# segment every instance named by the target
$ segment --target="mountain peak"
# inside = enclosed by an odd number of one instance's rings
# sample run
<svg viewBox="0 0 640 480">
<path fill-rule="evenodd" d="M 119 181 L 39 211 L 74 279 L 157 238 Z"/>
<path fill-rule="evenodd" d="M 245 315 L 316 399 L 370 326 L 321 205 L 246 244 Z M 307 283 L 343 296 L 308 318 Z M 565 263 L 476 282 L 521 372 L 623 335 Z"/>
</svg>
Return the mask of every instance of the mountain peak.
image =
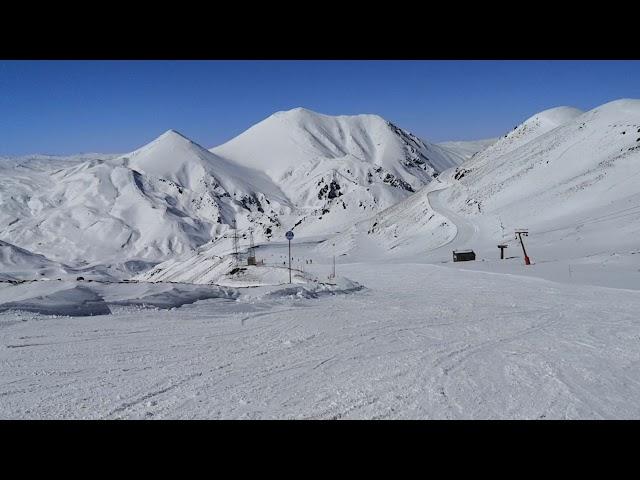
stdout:
<svg viewBox="0 0 640 480">
<path fill-rule="evenodd" d="M 274 113 L 271 117 L 291 117 L 312 116 L 327 116 L 303 107 L 297 107 L 292 109 L 279 111 Z"/>
<path fill-rule="evenodd" d="M 207 152 L 206 149 L 183 134 L 174 129 L 169 129 L 159 136 L 147 144 L 139 148 L 136 152 L 154 150 L 152 151 L 163 150 L 172 151 L 177 149 L 185 151 L 190 151 L 199 154 L 203 151 Z"/>
<path fill-rule="evenodd" d="M 606 113 L 610 112 L 616 114 L 621 112 L 636 113 L 640 110 L 640 99 L 622 98 L 608 102 L 593 109 L 591 112 L 602 112 Z"/>
<path fill-rule="evenodd" d="M 566 123 L 583 114 L 584 112 L 581 110 L 573 107 L 567 106 L 559 106 L 561 107 L 556 107 L 545 110 L 538 113 L 534 117 L 558 124 L 559 125 Z"/>
<path fill-rule="evenodd" d="M 159 136 L 156 140 L 165 140 L 169 139 L 170 140 L 172 139 L 186 141 L 193 143 L 191 140 L 181 133 L 174 129 L 169 129 Z"/>
<path fill-rule="evenodd" d="M 288 110 L 278 111 L 267 118 L 262 122 L 272 119 L 285 119 L 296 122 L 328 122 L 332 123 L 339 122 L 358 122 L 363 121 L 384 124 L 389 123 L 384 118 L 376 114 L 332 115 L 320 113 L 304 107 L 298 107 Z"/>
</svg>

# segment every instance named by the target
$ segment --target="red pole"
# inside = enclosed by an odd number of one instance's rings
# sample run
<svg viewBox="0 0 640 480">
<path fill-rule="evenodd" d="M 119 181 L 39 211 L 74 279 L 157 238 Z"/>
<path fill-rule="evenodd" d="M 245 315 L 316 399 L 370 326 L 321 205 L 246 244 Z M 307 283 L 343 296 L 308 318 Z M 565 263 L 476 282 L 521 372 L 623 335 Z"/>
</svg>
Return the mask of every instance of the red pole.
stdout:
<svg viewBox="0 0 640 480">
<path fill-rule="evenodd" d="M 530 260 L 528 256 L 527 255 L 522 238 L 522 237 L 521 233 L 518 233 L 519 240 L 520 240 L 524 255 L 525 263 L 525 265 L 530 265 Z"/>
</svg>

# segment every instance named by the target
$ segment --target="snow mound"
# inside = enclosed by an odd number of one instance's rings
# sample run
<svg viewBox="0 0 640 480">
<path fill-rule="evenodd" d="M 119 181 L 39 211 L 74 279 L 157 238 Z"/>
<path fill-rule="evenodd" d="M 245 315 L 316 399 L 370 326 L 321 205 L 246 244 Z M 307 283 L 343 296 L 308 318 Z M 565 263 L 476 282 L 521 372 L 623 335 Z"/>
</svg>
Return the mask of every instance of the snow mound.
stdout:
<svg viewBox="0 0 640 480">
<path fill-rule="evenodd" d="M 209 286 L 182 285 L 169 283 L 159 284 L 139 283 L 135 284 L 130 283 L 126 284 L 117 284 L 99 285 L 94 287 L 108 305 L 129 306 L 136 306 L 150 308 L 168 309 L 176 308 L 199 301 L 216 298 L 232 300 L 238 297 L 238 293 L 232 289 Z"/>
<path fill-rule="evenodd" d="M 44 255 L 36 254 L 7 242 L 0 240 L 0 268 L 2 272 L 2 277 L 6 279 L 33 279 L 41 277 L 68 276 L 70 269 L 59 263 L 48 259 Z"/>
<path fill-rule="evenodd" d="M 166 283 L 120 283 L 82 282 L 35 281 L 21 283 L 16 285 L 8 284 L 0 285 L 0 312 L 12 310 L 25 311 L 47 315 L 78 316 L 103 315 L 111 313 L 110 306 L 168 309 L 176 308 L 199 301 L 211 299 L 235 300 L 240 294 L 234 289 L 220 287 Z"/>
<path fill-rule="evenodd" d="M 193 284 L 212 284 L 230 287 L 252 287 L 284 284 L 289 282 L 289 271 L 286 266 L 274 265 L 246 265 L 246 254 L 241 255 L 238 265 L 232 255 L 217 256 L 211 253 L 205 248 L 201 248 L 194 254 L 187 258 L 172 259 L 162 263 L 150 270 L 135 277 L 136 281 L 151 282 L 181 282 Z M 292 283 L 307 283 L 315 281 L 313 277 L 298 270 L 292 270 Z"/>
<path fill-rule="evenodd" d="M 287 267 L 263 266 L 239 266 L 222 275 L 216 282 L 218 285 L 236 287 L 252 287 L 278 285 L 289 283 L 289 271 Z M 315 281 L 311 276 L 300 271 L 292 270 L 291 275 L 291 282 L 294 284 L 307 284 Z"/>
<path fill-rule="evenodd" d="M 102 315 L 111 313 L 110 309 L 104 301 L 98 294 L 87 288 L 80 286 L 76 286 L 51 292 L 41 295 L 37 295 L 39 288 L 33 288 L 33 284 L 27 284 L 30 289 L 30 293 L 36 294 L 36 296 L 23 298 L 18 301 L 12 301 L 0 303 L 0 312 L 10 311 L 14 310 L 21 311 L 25 311 L 47 315 L 82 316 Z"/>
<path fill-rule="evenodd" d="M 331 283 L 323 283 L 319 282 L 303 285 L 298 285 L 288 286 L 271 290 L 266 293 L 261 293 L 255 296 L 256 299 L 280 299 L 297 298 L 312 299 L 341 294 L 348 294 L 363 290 L 365 288 L 358 283 L 344 277 L 338 277 Z M 244 298 L 251 298 L 251 294 L 247 294 Z"/>
</svg>

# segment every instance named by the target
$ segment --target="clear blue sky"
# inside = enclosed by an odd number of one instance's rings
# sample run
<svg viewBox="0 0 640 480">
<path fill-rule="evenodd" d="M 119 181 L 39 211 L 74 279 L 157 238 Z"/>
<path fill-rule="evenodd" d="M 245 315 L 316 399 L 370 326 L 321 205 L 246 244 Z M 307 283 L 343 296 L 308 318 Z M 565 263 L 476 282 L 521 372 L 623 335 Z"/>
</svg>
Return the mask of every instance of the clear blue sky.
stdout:
<svg viewBox="0 0 640 480">
<path fill-rule="evenodd" d="M 640 98 L 640 61 L 0 61 L 0 157 L 33 153 L 67 154 L 85 152 L 128 152 L 148 142 L 171 127 L 208 148 L 223 143 L 276 111 L 302 106 L 326 114 L 376 113 L 429 141 L 468 140 L 499 136 L 539 110 L 567 104 L 586 110 L 619 98 Z"/>
</svg>

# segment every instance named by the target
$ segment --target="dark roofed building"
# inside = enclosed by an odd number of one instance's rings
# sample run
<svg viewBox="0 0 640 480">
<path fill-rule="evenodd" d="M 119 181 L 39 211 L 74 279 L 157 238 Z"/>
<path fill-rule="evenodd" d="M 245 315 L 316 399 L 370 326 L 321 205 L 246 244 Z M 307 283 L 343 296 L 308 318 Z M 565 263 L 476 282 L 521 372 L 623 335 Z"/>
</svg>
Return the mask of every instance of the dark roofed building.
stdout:
<svg viewBox="0 0 640 480">
<path fill-rule="evenodd" d="M 454 250 L 453 253 L 453 260 L 454 262 L 465 261 L 471 261 L 475 260 L 476 256 L 474 251 L 469 249 L 470 250 Z"/>
</svg>

